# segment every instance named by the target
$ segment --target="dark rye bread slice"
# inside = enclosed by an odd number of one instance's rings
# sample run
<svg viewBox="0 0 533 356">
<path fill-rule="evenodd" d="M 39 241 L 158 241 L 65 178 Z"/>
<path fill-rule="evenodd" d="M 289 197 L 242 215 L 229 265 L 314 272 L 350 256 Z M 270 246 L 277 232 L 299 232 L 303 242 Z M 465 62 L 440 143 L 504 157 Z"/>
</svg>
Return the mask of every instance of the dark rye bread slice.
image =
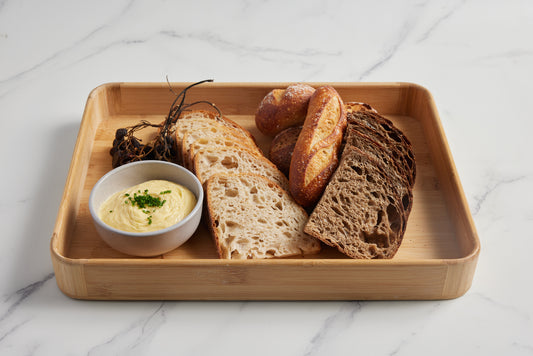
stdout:
<svg viewBox="0 0 533 356">
<path fill-rule="evenodd" d="M 396 180 L 399 182 L 411 192 L 413 183 L 411 180 L 411 172 L 409 168 L 403 165 L 395 159 L 399 154 L 395 148 L 391 146 L 384 146 L 358 130 L 351 126 L 347 128 L 345 135 L 345 144 L 350 145 L 359 149 L 369 155 L 375 160 L 378 161 L 381 166 L 388 171 L 388 174 L 394 175 Z M 412 195 L 410 192 L 409 203 L 405 202 L 406 206 L 406 210 L 410 211 L 412 204 Z"/>
<path fill-rule="evenodd" d="M 411 142 L 407 138 L 391 121 L 376 113 L 367 111 L 348 111 L 347 114 L 348 127 L 352 127 L 357 130 L 368 136 L 385 147 L 392 147 L 396 150 L 391 150 L 391 153 L 398 162 L 398 164 L 405 166 L 409 171 L 410 175 L 409 181 L 414 185 L 416 174 L 416 170 L 415 157 Z"/>
<path fill-rule="evenodd" d="M 361 259 L 392 258 L 396 253 L 401 243 L 409 214 L 405 211 L 397 181 L 389 176 L 379 163 L 357 148 L 346 144 L 339 166 L 329 183 L 322 197 L 311 214 L 309 219 L 304 229 L 306 233 L 337 249 L 349 257 Z"/>
</svg>

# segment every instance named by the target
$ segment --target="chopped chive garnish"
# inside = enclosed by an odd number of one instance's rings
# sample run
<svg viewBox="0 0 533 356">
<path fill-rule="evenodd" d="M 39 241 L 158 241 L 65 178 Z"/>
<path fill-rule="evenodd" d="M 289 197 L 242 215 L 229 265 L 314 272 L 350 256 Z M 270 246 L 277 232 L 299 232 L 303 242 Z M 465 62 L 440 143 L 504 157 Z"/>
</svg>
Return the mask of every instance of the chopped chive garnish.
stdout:
<svg viewBox="0 0 533 356">
<path fill-rule="evenodd" d="M 133 197 L 127 193 L 123 195 L 128 198 L 123 202 L 126 204 L 131 204 L 132 206 L 136 206 L 144 212 L 142 213 L 149 214 L 155 213 L 156 209 L 148 209 L 151 208 L 158 208 L 163 206 L 167 200 L 163 200 L 159 197 L 150 195 L 148 189 L 145 189 L 141 194 L 141 190 L 138 190 L 137 193 L 133 193 Z M 153 216 L 151 215 L 147 217 L 148 225 L 151 225 Z M 166 190 L 159 193 L 161 194 L 166 194 L 171 193 L 171 190 Z"/>
<path fill-rule="evenodd" d="M 126 204 L 129 200 L 133 206 L 137 205 L 140 209 L 143 209 L 147 207 L 161 207 L 166 201 L 162 201 L 159 197 L 155 197 L 150 195 L 146 192 L 145 192 L 141 195 L 139 195 L 135 194 L 133 198 L 129 196 L 127 201 L 126 199 Z"/>
</svg>

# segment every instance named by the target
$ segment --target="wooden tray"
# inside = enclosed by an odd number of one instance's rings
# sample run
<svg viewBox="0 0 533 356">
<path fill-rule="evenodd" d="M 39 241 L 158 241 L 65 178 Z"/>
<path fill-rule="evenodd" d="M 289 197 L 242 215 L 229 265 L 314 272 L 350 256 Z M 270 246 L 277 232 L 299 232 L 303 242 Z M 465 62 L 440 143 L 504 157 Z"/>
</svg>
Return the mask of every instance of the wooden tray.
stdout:
<svg viewBox="0 0 533 356">
<path fill-rule="evenodd" d="M 308 83 L 314 86 L 329 84 L 334 86 L 345 101 L 362 101 L 370 104 L 404 131 L 413 144 L 417 161 L 417 179 L 414 191 L 414 203 L 403 242 L 396 256 L 390 260 L 355 260 L 347 258 L 332 248 L 325 247 L 320 254 L 303 258 L 234 261 L 218 259 L 212 239 L 203 222 L 195 235 L 184 246 L 156 258 L 135 258 L 124 255 L 108 247 L 100 238 L 93 227 L 88 208 L 88 197 L 93 186 L 99 178 L 111 169 L 111 158 L 108 152 L 117 128 L 134 124 L 143 119 L 156 123 L 163 121 L 175 96 L 169 90 L 167 83 L 113 83 L 100 86 L 89 94 L 51 242 L 51 254 L 57 283 L 62 292 L 73 298 L 117 300 L 152 299 L 174 300 L 197 299 L 228 300 L 293 300 L 446 299 L 461 296 L 470 288 L 480 248 L 479 241 L 431 94 L 420 86 L 407 83 Z M 254 113 L 263 97 L 272 89 L 284 87 L 291 83 L 208 83 L 195 87 L 187 93 L 187 102 L 207 100 L 215 103 L 225 115 L 243 125 L 251 131 L 264 151 L 268 152 L 270 140 L 255 128 Z M 172 83 L 174 90 L 178 92 L 190 83 Z"/>
</svg>

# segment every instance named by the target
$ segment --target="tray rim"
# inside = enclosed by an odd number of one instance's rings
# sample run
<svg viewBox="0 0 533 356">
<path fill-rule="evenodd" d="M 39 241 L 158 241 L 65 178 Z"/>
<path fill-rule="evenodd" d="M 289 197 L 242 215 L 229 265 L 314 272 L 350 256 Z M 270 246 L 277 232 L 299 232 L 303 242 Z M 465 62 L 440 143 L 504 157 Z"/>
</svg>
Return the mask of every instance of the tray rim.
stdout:
<svg viewBox="0 0 533 356">
<path fill-rule="evenodd" d="M 304 82 L 312 86 L 323 85 L 331 85 L 337 88 L 369 87 L 383 89 L 405 89 L 423 92 L 427 95 L 430 109 L 435 117 L 435 126 L 441 140 L 447 163 L 455 170 L 451 178 L 455 187 L 460 205 L 465 211 L 466 225 L 469 230 L 469 236 L 472 249 L 463 256 L 455 258 L 430 258 L 395 260 L 370 260 L 305 258 L 250 260 L 196 259 L 166 259 L 162 258 L 152 259 L 126 258 L 71 258 L 60 253 L 58 245 L 59 233 L 63 222 L 60 218 L 64 217 L 67 206 L 68 196 L 72 191 L 73 182 L 72 173 L 82 163 L 75 159 L 83 148 L 82 140 L 87 128 L 89 104 L 97 94 L 110 88 L 151 88 L 158 89 L 169 86 L 167 82 L 109 82 L 100 85 L 91 90 L 87 98 L 69 170 L 50 243 L 50 249 L 55 271 L 57 263 L 66 266 L 95 266 L 115 268 L 128 265 L 177 267 L 182 266 L 189 266 L 235 267 L 246 268 L 252 266 L 323 266 L 356 267 L 425 266 L 451 266 L 471 263 L 475 266 L 481 250 L 480 241 L 461 182 L 457 173 L 455 165 L 432 94 L 424 87 L 418 84 L 407 82 Z M 213 82 L 202 85 L 217 88 L 258 88 L 286 86 L 294 82 Z M 184 86 L 193 82 L 171 82 L 170 84 Z M 76 297 L 59 287 L 65 294 L 76 298 Z"/>
</svg>

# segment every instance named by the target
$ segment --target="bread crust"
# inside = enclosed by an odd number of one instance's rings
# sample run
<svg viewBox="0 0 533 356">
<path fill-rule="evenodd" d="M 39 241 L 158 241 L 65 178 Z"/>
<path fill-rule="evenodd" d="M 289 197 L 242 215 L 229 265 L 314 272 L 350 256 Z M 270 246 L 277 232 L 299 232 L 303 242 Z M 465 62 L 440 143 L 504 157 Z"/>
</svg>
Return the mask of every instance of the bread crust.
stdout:
<svg viewBox="0 0 533 356">
<path fill-rule="evenodd" d="M 290 164 L 295 144 L 302 129 L 302 125 L 287 128 L 276 135 L 272 141 L 270 148 L 269 155 L 270 160 L 285 174 L 289 177 Z M 360 102 L 346 102 L 344 103 L 347 115 L 351 112 L 360 111 L 367 111 L 377 113 L 377 112 L 373 107 L 366 103 Z"/>
<path fill-rule="evenodd" d="M 314 88 L 306 84 L 299 83 L 289 85 L 286 89 L 275 89 L 268 93 L 261 102 L 256 112 L 255 121 L 257 128 L 264 134 L 273 137 L 288 127 L 300 125 L 305 121 L 309 101 L 315 90 Z"/>
<path fill-rule="evenodd" d="M 342 99 L 335 89 L 329 85 L 318 88 L 310 99 L 306 118 L 303 125 L 302 130 L 295 145 L 291 161 L 289 176 L 290 191 L 296 201 L 304 207 L 310 207 L 317 202 L 338 165 L 340 148 L 347 123 L 346 118 L 346 113 Z"/>
</svg>

